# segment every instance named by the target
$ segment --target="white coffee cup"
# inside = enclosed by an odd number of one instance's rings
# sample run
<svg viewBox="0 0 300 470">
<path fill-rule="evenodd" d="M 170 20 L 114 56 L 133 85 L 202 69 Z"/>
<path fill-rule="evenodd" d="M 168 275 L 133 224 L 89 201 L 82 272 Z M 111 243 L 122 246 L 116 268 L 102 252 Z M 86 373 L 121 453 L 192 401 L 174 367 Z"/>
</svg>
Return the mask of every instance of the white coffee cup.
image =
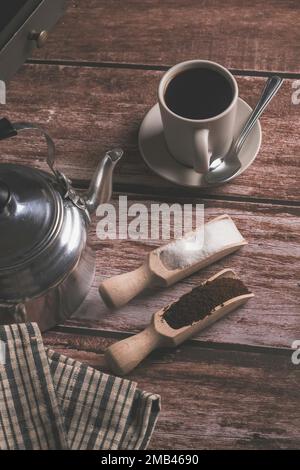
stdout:
<svg viewBox="0 0 300 470">
<path fill-rule="evenodd" d="M 191 167 L 198 173 L 206 173 L 213 160 L 225 156 L 229 149 L 232 142 L 235 122 L 238 96 L 238 85 L 232 74 L 224 67 L 214 62 L 203 60 L 191 60 L 176 65 L 167 71 L 161 80 L 158 91 L 158 98 L 166 143 L 170 152 L 175 159 L 186 166 Z M 172 110 L 170 104 L 166 103 L 166 94 L 172 81 L 181 74 L 180 80 L 184 80 L 184 73 L 193 69 L 204 69 L 209 79 L 209 74 L 212 70 L 212 76 L 223 83 L 227 96 L 222 97 L 222 87 L 214 89 L 215 79 L 205 84 L 207 90 L 201 89 L 202 95 L 206 96 L 206 108 L 209 108 L 209 99 L 214 105 L 214 109 L 218 109 L 218 104 L 214 98 L 220 96 L 224 110 L 220 104 L 220 112 L 208 117 L 194 118 L 187 117 Z M 191 99 L 191 92 L 183 87 L 181 91 L 181 104 L 184 103 L 184 93 L 188 92 Z M 195 106 L 197 106 L 197 93 L 195 89 Z M 199 103 L 199 115 L 201 115 L 201 103 Z"/>
</svg>

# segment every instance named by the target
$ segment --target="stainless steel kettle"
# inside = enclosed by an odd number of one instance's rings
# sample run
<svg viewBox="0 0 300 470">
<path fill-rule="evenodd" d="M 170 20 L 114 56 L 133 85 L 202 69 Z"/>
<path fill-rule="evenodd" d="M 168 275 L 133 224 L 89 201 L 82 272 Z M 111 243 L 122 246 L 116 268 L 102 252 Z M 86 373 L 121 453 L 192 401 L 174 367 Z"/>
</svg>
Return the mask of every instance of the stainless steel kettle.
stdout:
<svg viewBox="0 0 300 470">
<path fill-rule="evenodd" d="M 112 178 L 114 167 L 124 153 L 120 148 L 108 151 L 100 161 L 87 192 L 81 195 L 73 188 L 70 180 L 55 167 L 55 146 L 49 134 L 36 125 L 25 123 L 12 124 L 6 119 L 0 119 L 0 140 L 15 136 L 21 131 L 34 129 L 43 133 L 48 146 L 47 162 L 52 174 L 22 165 L 0 163 L 0 323 L 11 323 L 36 320 L 43 331 L 63 321 L 75 312 L 86 297 L 93 281 L 95 269 L 95 257 L 88 241 L 88 230 L 91 218 L 98 205 L 109 200 L 112 192 Z"/>
</svg>

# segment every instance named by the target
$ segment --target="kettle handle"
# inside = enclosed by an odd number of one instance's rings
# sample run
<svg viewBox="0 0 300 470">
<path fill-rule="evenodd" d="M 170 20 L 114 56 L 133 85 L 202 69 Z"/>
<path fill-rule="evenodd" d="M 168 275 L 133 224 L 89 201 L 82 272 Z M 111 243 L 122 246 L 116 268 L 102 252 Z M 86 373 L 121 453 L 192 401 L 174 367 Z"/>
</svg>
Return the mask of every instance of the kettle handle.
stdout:
<svg viewBox="0 0 300 470">
<path fill-rule="evenodd" d="M 47 163 L 49 167 L 55 176 L 61 180 L 62 174 L 57 170 L 55 166 L 55 162 L 56 150 L 54 142 L 50 135 L 42 128 L 35 124 L 24 122 L 12 123 L 6 118 L 2 118 L 0 121 L 0 141 L 18 135 L 19 132 L 29 130 L 37 130 L 42 133 L 46 141 L 48 154 L 47 157 Z"/>
<path fill-rule="evenodd" d="M 5 118 L 2 118 L 0 121 L 0 140 L 3 140 L 8 138 L 13 137 L 17 135 L 17 132 L 9 120 Z"/>
<path fill-rule="evenodd" d="M 56 149 L 54 141 L 46 131 L 38 125 L 26 122 L 11 123 L 7 118 L 0 119 L 0 140 L 16 136 L 19 132 L 29 130 L 38 130 L 45 138 L 47 145 L 47 163 L 48 165 L 64 192 L 64 198 L 72 201 L 75 206 L 84 212 L 88 222 L 90 222 L 90 216 L 85 201 L 73 188 L 70 180 L 61 172 L 57 169 L 55 164 L 56 154 Z"/>
</svg>

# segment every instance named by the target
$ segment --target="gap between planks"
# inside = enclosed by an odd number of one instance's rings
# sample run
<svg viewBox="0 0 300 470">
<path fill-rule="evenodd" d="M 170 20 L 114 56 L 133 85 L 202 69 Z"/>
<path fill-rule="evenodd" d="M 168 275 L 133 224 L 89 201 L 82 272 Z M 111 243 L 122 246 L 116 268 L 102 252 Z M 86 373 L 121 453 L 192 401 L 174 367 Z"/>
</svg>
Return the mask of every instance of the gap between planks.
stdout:
<svg viewBox="0 0 300 470">
<path fill-rule="evenodd" d="M 250 345 L 244 344 L 222 343 L 206 341 L 202 341 L 198 339 L 190 339 L 183 344 L 201 349 L 220 350 L 224 350 L 233 352 L 237 351 L 239 352 L 258 353 L 271 355 L 290 356 L 292 351 L 290 348 L 279 347 L 261 346 Z M 76 326 L 58 325 L 50 331 L 53 332 L 71 334 L 75 334 L 83 336 L 89 336 L 107 338 L 112 338 L 117 340 L 121 340 L 133 336 L 139 332 L 132 332 L 130 331 L 126 332 L 111 330 L 104 330 L 93 328 Z"/>
<path fill-rule="evenodd" d="M 126 193 L 126 195 L 139 196 L 153 198 L 169 198 L 181 196 L 187 199 L 190 198 L 196 198 L 206 200 L 232 202 L 236 202 L 256 204 L 276 205 L 290 207 L 300 207 L 300 200 L 291 201 L 282 199 L 272 199 L 238 195 L 221 195 L 197 193 L 197 189 L 177 186 L 173 188 L 169 187 L 165 189 L 161 187 L 153 187 L 151 195 L 149 192 L 149 188 L 144 186 L 133 183 L 128 184 L 114 183 L 113 190 L 114 194 L 122 194 Z M 90 184 L 89 180 L 78 180 L 74 179 L 72 180 L 74 188 L 81 190 L 86 190 Z"/>
<path fill-rule="evenodd" d="M 98 68 L 114 68 L 127 69 L 140 70 L 161 71 L 165 71 L 176 64 L 162 65 L 155 64 L 131 63 L 86 61 L 78 60 L 80 61 L 53 59 L 28 59 L 25 63 L 33 65 L 45 65 L 77 67 Z M 300 78 L 300 73 L 294 72 L 267 71 L 261 70 L 247 70 L 228 68 L 235 75 L 239 76 L 262 77 L 267 77 L 275 75 L 288 79 L 296 79 Z"/>
</svg>

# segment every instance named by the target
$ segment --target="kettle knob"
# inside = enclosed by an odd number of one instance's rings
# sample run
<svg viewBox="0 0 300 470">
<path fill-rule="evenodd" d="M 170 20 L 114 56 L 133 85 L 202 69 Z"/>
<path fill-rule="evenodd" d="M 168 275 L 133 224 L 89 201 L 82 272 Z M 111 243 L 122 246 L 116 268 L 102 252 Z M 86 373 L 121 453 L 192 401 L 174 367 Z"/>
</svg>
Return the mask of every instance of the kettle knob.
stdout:
<svg viewBox="0 0 300 470">
<path fill-rule="evenodd" d="M 44 46 L 48 39 L 48 32 L 45 30 L 39 32 L 33 31 L 29 34 L 29 40 L 34 41 L 37 47 L 37 48 L 41 48 Z"/>
<path fill-rule="evenodd" d="M 6 206 L 9 201 L 10 197 L 10 192 L 6 184 L 1 181 L 0 182 L 0 213 L 3 212 Z"/>
</svg>

